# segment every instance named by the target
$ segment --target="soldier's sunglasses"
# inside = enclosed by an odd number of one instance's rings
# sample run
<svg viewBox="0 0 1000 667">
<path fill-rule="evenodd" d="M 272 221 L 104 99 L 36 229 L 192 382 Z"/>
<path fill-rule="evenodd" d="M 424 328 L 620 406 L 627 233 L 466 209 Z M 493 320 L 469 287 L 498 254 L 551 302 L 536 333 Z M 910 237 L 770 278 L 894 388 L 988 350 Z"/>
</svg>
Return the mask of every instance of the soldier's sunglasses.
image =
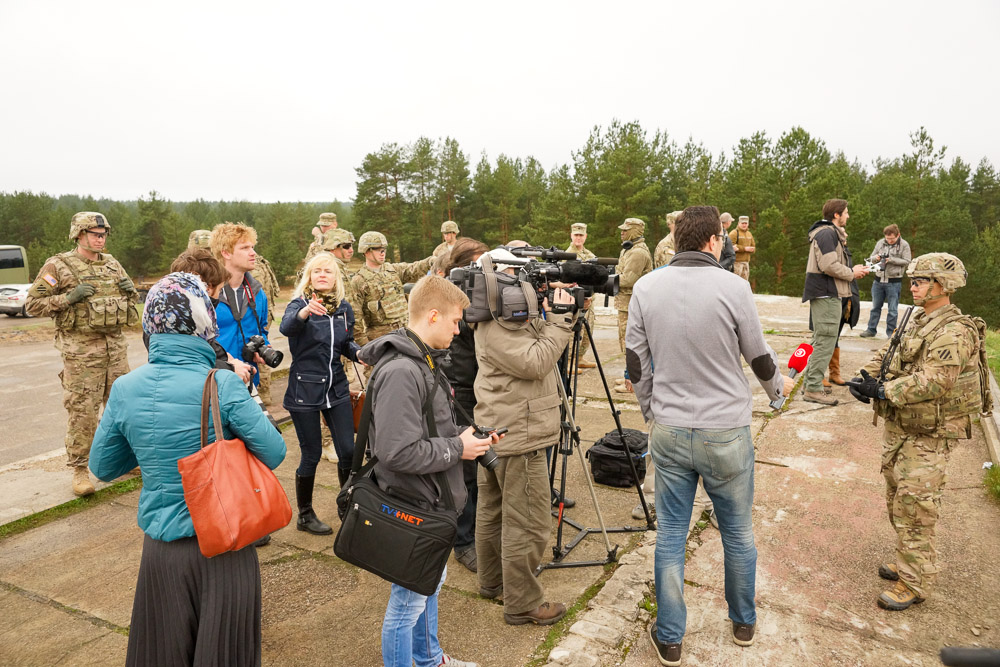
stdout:
<svg viewBox="0 0 1000 667">
<path fill-rule="evenodd" d="M 929 278 L 911 278 L 910 281 L 911 287 L 919 287 L 929 285 L 933 280 Z"/>
<path fill-rule="evenodd" d="M 88 234 L 98 239 L 104 239 L 108 237 L 108 232 L 94 232 L 90 230 L 86 230 L 87 234 Z"/>
<path fill-rule="evenodd" d="M 371 247 L 373 248 L 368 249 L 377 253 L 386 251 L 386 247 Z"/>
<path fill-rule="evenodd" d="M 345 244 L 340 244 L 338 247 L 342 249 L 350 249 L 354 246 L 353 245 L 352 243 L 343 243 Z"/>
</svg>

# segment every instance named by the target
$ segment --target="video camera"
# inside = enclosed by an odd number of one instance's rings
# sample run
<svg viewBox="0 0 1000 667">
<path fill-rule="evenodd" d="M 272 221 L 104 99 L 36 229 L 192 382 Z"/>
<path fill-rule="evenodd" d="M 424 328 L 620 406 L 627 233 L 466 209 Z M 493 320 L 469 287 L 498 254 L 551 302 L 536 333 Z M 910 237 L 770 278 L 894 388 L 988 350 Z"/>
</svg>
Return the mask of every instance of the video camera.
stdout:
<svg viewBox="0 0 1000 667">
<path fill-rule="evenodd" d="M 516 262 L 520 268 L 516 276 L 494 271 L 494 263 L 488 254 L 481 257 L 482 267 L 474 265 L 452 269 L 449 279 L 466 293 L 471 303 L 465 311 L 465 321 L 471 323 L 494 319 L 512 322 L 523 322 L 538 316 L 542 301 L 547 298 L 553 313 L 576 312 L 583 307 L 586 298 L 598 293 L 615 296 L 619 288 L 619 276 L 608 269 L 618 263 L 616 258 L 600 258 L 584 261 L 577 260 L 575 253 L 529 246 L 505 249 L 519 259 L 502 261 L 509 265 Z M 554 304 L 552 283 L 574 284 L 578 287 L 566 288 L 575 299 L 571 304 Z"/>
</svg>

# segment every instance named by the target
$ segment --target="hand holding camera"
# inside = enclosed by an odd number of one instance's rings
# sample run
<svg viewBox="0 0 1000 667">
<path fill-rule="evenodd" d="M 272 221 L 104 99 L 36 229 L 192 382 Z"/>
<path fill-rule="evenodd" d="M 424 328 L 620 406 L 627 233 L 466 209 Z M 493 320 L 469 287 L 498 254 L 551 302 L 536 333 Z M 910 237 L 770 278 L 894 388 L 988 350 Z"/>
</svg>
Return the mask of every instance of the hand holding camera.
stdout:
<svg viewBox="0 0 1000 667">
<path fill-rule="evenodd" d="M 245 362 L 250 363 L 265 363 L 272 368 L 277 367 L 281 362 L 283 358 L 283 353 L 272 348 L 266 341 L 263 336 L 258 334 L 251 337 L 246 342 L 242 350 L 242 357 Z"/>
<path fill-rule="evenodd" d="M 509 431 L 506 427 L 495 429 L 495 428 L 472 425 L 461 434 L 463 445 L 462 459 L 474 460 L 489 470 L 494 470 L 498 462 L 498 458 L 492 446 Z"/>
</svg>

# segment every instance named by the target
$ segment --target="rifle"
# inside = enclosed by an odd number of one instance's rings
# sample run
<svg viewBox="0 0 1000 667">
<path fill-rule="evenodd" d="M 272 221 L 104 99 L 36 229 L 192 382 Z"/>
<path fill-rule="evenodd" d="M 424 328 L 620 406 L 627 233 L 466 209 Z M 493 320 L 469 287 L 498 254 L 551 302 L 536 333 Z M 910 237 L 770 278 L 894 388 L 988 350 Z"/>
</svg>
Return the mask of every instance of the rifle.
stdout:
<svg viewBox="0 0 1000 667">
<path fill-rule="evenodd" d="M 905 330 L 914 307 L 908 307 L 901 321 L 893 333 L 890 343 L 882 360 L 878 376 L 878 380 L 883 383 L 886 381 L 886 376 L 892 360 L 896 353 L 901 342 L 902 335 Z M 874 412 L 873 417 L 873 426 L 877 426 L 878 414 L 878 405 L 876 401 L 873 405 Z"/>
</svg>

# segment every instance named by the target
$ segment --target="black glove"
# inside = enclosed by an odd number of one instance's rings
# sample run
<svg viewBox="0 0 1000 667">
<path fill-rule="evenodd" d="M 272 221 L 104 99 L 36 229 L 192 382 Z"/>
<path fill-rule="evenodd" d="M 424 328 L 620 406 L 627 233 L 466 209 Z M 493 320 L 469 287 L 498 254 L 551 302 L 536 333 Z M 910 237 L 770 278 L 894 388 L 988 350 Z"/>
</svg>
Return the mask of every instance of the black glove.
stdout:
<svg viewBox="0 0 1000 667">
<path fill-rule="evenodd" d="M 118 281 L 117 285 L 120 290 L 126 294 L 130 295 L 136 292 L 136 289 L 131 279 L 126 276 Z"/>
<path fill-rule="evenodd" d="M 867 399 L 876 398 L 884 398 L 883 382 L 869 375 L 866 370 L 861 369 L 861 378 L 854 378 L 850 381 L 846 383 L 850 388 L 852 395 L 866 403 L 871 402 Z"/>
<path fill-rule="evenodd" d="M 86 298 L 91 296 L 96 292 L 96 288 L 92 285 L 85 283 L 81 283 L 67 293 L 67 300 L 69 304 L 74 304 Z"/>
<path fill-rule="evenodd" d="M 847 382 L 850 393 L 858 400 L 863 403 L 870 404 L 870 398 L 860 393 L 856 386 L 861 384 L 864 380 L 860 377 L 854 377 L 852 380 Z"/>
</svg>

